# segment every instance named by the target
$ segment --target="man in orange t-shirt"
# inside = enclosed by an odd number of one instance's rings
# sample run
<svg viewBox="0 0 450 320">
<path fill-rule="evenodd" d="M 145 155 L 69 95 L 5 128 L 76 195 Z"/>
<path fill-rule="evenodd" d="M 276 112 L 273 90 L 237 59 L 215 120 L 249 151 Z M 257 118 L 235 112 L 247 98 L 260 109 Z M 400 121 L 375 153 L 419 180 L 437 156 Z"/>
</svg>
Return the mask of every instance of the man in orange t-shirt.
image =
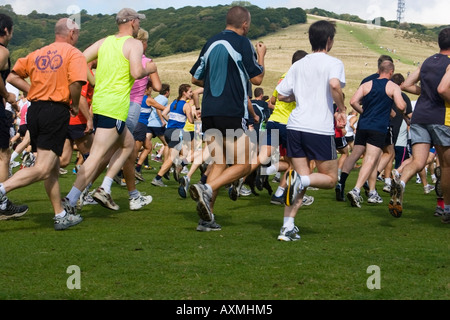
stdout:
<svg viewBox="0 0 450 320">
<path fill-rule="evenodd" d="M 55 212 L 54 225 L 55 230 L 62 230 L 82 222 L 82 217 L 70 211 L 66 212 L 64 203 L 62 203 L 58 178 L 60 166 L 59 156 L 61 156 L 68 128 L 70 116 L 78 115 L 81 88 L 87 81 L 87 63 L 82 53 L 74 47 L 79 37 L 79 27 L 72 19 L 64 18 L 58 21 L 55 26 L 55 42 L 31 53 L 27 57 L 18 59 L 7 81 L 24 92 L 28 92 L 28 99 L 31 103 L 27 116 L 27 123 L 30 134 L 32 149 L 37 152 L 37 158 L 34 166 L 21 170 L 0 185 L 0 196 L 4 197 L 10 191 L 45 179 L 44 185 Z M 31 85 L 24 80 L 30 77 Z"/>
</svg>

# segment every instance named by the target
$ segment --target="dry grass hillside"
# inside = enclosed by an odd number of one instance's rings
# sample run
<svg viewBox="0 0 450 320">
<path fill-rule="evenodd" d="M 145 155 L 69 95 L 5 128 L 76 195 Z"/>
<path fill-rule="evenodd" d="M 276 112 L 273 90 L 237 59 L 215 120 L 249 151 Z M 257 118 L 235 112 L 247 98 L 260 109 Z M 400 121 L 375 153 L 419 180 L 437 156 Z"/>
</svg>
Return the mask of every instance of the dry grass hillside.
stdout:
<svg viewBox="0 0 450 320">
<path fill-rule="evenodd" d="M 438 51 L 437 43 L 428 43 L 413 39 L 402 31 L 385 28 L 375 28 L 365 25 L 337 21 L 338 28 L 334 46 L 329 54 L 342 60 L 345 66 L 347 84 L 344 90 L 347 103 L 358 87 L 361 80 L 366 76 L 375 72 L 377 68 L 377 60 L 380 54 L 389 54 L 395 59 L 396 71 L 406 76 L 410 72 L 417 68 L 417 64 Z M 280 76 L 290 68 L 292 54 L 299 49 L 311 52 L 307 31 L 311 23 L 317 21 L 318 17 L 308 16 L 308 23 L 289 27 L 271 35 L 258 39 L 266 44 L 267 48 L 266 63 L 266 74 L 262 86 L 267 96 L 271 94 L 277 83 Z M 172 89 L 170 101 L 176 98 L 179 84 L 190 83 L 191 78 L 189 71 L 200 53 L 198 52 L 175 55 L 157 59 L 158 70 L 162 81 L 170 84 Z"/>
</svg>

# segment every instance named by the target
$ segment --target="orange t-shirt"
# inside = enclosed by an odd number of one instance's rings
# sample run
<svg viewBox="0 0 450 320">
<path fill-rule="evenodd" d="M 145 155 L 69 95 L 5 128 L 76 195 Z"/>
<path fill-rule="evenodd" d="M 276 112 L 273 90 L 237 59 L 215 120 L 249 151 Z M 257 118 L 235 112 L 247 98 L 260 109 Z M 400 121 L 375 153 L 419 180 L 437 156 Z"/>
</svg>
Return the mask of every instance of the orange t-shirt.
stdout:
<svg viewBox="0 0 450 320">
<path fill-rule="evenodd" d="M 80 50 L 65 42 L 55 42 L 49 45 L 30 53 L 27 57 L 18 59 L 13 69 L 14 72 L 24 79 L 29 77 L 31 81 L 31 86 L 27 96 L 28 101 L 51 101 L 58 102 L 70 105 L 70 96 L 69 85 L 77 81 L 87 82 L 87 65 L 86 60 Z"/>
</svg>

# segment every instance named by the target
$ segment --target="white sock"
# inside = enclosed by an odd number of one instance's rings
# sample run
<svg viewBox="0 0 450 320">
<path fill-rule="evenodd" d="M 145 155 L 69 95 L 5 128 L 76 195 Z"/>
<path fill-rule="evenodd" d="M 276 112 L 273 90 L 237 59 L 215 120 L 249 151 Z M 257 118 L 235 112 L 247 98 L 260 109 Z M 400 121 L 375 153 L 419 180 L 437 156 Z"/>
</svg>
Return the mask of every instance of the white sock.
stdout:
<svg viewBox="0 0 450 320">
<path fill-rule="evenodd" d="M 310 180 L 309 176 L 300 176 L 303 189 L 304 188 L 305 188 L 309 186 L 310 186 Z"/>
<path fill-rule="evenodd" d="M 66 211 L 64 210 L 60 213 L 55 215 L 55 217 L 62 218 L 66 215 Z"/>
<path fill-rule="evenodd" d="M 283 227 L 289 230 L 293 229 L 294 227 L 294 218 L 292 217 L 284 217 L 283 221 L 284 219 Z"/>
<path fill-rule="evenodd" d="M 275 191 L 275 196 L 277 197 L 281 197 L 283 194 L 285 190 L 286 189 L 279 186 L 277 189 L 276 193 Z"/>
<path fill-rule="evenodd" d="M 2 183 L 0 183 L 0 197 L 4 196 L 5 194 L 6 196 L 6 191 Z"/>
<path fill-rule="evenodd" d="M 391 178 L 385 178 L 385 184 L 386 184 L 390 185 L 391 183 Z"/>
<path fill-rule="evenodd" d="M 11 155 L 10 162 L 15 161 L 16 157 L 19 155 L 15 150 Z"/>
<path fill-rule="evenodd" d="M 110 194 L 111 192 L 111 188 L 113 181 L 113 179 L 109 177 L 105 176 L 101 186 L 101 188 L 103 188 L 106 193 Z"/>
<path fill-rule="evenodd" d="M 69 204 L 74 207 L 76 206 L 78 199 L 79 199 L 82 192 L 75 187 L 72 187 L 72 188 L 66 197 L 69 199 Z"/>
</svg>

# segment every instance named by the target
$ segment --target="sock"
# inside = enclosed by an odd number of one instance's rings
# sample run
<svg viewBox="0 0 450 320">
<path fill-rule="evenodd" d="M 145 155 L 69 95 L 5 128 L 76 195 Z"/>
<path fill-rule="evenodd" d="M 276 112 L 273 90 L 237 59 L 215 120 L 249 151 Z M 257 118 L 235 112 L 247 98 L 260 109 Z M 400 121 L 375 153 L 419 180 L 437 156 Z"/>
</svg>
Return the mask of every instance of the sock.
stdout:
<svg viewBox="0 0 450 320">
<path fill-rule="evenodd" d="M 267 167 L 261 167 L 261 175 L 270 175 L 275 174 L 279 171 L 278 170 L 275 165 L 271 164 L 273 165 L 271 165 Z"/>
<path fill-rule="evenodd" d="M 82 192 L 75 187 L 72 187 L 72 188 L 66 197 L 68 200 L 69 198 L 69 204 L 74 207 L 76 206 L 78 199 L 79 199 Z"/>
<path fill-rule="evenodd" d="M 64 210 L 60 213 L 55 215 L 55 217 L 62 218 L 66 215 L 66 211 Z"/>
<path fill-rule="evenodd" d="M 139 197 L 140 194 L 138 190 L 136 189 L 132 190 L 134 191 L 129 191 L 129 195 L 130 199 L 134 199 L 138 197 Z"/>
<path fill-rule="evenodd" d="M 15 161 L 16 157 L 19 155 L 15 150 L 11 155 L 10 162 Z"/>
<path fill-rule="evenodd" d="M 161 180 L 163 178 L 159 175 L 158 175 L 154 178 L 157 180 Z"/>
<path fill-rule="evenodd" d="M 2 198 L 5 194 L 6 196 L 6 191 L 2 183 L 0 183 L 0 195 Z"/>
<path fill-rule="evenodd" d="M 402 186 L 404 190 L 406 185 L 404 181 L 400 181 L 400 182 Z"/>
<path fill-rule="evenodd" d="M 385 178 L 385 184 L 391 185 L 391 178 Z"/>
<path fill-rule="evenodd" d="M 444 199 L 442 198 L 438 198 L 437 201 L 437 205 L 441 207 L 443 210 L 444 208 Z"/>
<path fill-rule="evenodd" d="M 300 176 L 303 189 L 304 188 L 305 188 L 309 186 L 310 186 L 310 180 L 309 176 Z"/>
<path fill-rule="evenodd" d="M 90 153 L 89 152 L 87 153 L 82 155 L 82 158 L 85 160 L 89 157 Z"/>
<path fill-rule="evenodd" d="M 202 184 L 206 184 L 207 178 L 207 176 L 206 175 L 202 175 L 200 181 Z"/>
<path fill-rule="evenodd" d="M 277 189 L 276 193 L 275 194 L 276 197 L 281 197 L 283 194 L 285 190 L 286 189 L 279 186 Z"/>
<path fill-rule="evenodd" d="M 340 178 L 340 184 L 343 186 L 345 186 L 346 181 L 349 175 L 349 173 L 343 172 L 342 171 Z"/>
<path fill-rule="evenodd" d="M 105 176 L 103 181 L 101 187 L 102 188 L 104 189 L 106 193 L 110 194 L 111 192 L 111 186 L 113 182 L 113 179 L 109 177 Z"/>
<path fill-rule="evenodd" d="M 360 193 L 360 189 L 356 187 L 355 187 L 353 189 L 356 193 L 357 191 L 358 196 Z"/>
<path fill-rule="evenodd" d="M 141 164 L 137 164 L 135 169 L 137 172 L 141 172 L 142 165 Z"/>
<path fill-rule="evenodd" d="M 294 227 L 294 218 L 292 217 L 284 217 L 283 221 L 284 219 L 283 227 L 289 230 L 293 229 Z"/>
</svg>

